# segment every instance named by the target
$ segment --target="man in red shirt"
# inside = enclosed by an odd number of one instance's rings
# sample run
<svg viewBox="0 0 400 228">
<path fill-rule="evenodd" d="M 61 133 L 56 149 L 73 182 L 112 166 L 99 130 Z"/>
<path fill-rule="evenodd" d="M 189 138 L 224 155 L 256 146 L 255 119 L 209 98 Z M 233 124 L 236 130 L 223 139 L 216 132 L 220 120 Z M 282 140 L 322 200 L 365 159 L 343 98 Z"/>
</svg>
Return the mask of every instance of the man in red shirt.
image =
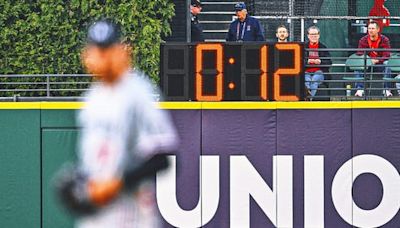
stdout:
<svg viewBox="0 0 400 228">
<path fill-rule="evenodd" d="M 368 34 L 363 37 L 359 40 L 358 48 L 363 49 L 391 49 L 389 38 L 381 34 L 380 33 L 380 28 L 378 22 L 374 21 L 371 21 L 368 26 Z M 375 72 L 383 72 L 384 78 L 391 78 L 391 69 L 385 65 L 390 56 L 390 51 L 374 51 L 372 50 L 367 52 L 368 55 L 371 59 L 373 66 Z M 356 87 L 358 89 L 355 95 L 361 97 L 364 93 L 363 89 L 364 85 L 363 83 L 356 83 Z M 383 92 L 384 96 L 393 96 L 389 88 L 391 84 L 387 82 L 383 84 L 385 88 Z M 358 71 L 355 71 L 356 77 L 363 77 L 362 73 Z M 363 51 L 358 51 L 357 54 L 362 56 L 365 52 Z"/>
<path fill-rule="evenodd" d="M 321 84 L 324 79 L 324 72 L 327 72 L 329 69 L 328 65 L 331 65 L 330 55 L 328 51 L 318 50 L 319 49 L 325 49 L 327 48 L 324 44 L 319 41 L 320 35 L 320 29 L 316 26 L 312 26 L 307 29 L 308 35 L 308 39 L 309 41 L 305 44 L 305 48 L 308 49 L 305 54 L 306 54 L 306 64 L 308 65 L 305 70 L 305 85 L 308 91 L 311 96 L 315 96 L 319 85 Z"/>
</svg>

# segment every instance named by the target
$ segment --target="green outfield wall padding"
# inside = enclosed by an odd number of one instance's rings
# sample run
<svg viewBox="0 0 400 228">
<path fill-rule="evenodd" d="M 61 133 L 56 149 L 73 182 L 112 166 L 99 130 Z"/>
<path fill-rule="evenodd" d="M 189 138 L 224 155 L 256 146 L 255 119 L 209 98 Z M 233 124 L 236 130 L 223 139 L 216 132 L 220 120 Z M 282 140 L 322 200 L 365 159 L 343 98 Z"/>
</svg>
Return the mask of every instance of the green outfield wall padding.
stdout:
<svg viewBox="0 0 400 228">
<path fill-rule="evenodd" d="M 75 114 L 76 110 L 54 110 L 50 109 L 52 110 L 42 110 L 41 114 L 42 116 L 42 120 L 41 127 L 44 128 L 50 128 L 54 127 L 59 128 L 67 128 L 74 127 L 76 126 L 75 122 L 76 116 Z"/>
<path fill-rule="evenodd" d="M 0 227 L 7 228 L 40 227 L 41 214 L 40 173 L 40 110 L 1 110 L 0 133 Z"/>
<path fill-rule="evenodd" d="M 73 227 L 73 219 L 66 211 L 62 209 L 58 203 L 54 193 L 53 182 L 54 175 L 61 166 L 67 162 L 71 162 L 76 159 L 75 146 L 78 133 L 78 129 L 48 129 L 44 128 L 42 131 L 42 169 L 43 177 L 42 175 L 43 205 L 43 228 L 49 228 L 60 227 L 60 223 L 64 227 Z"/>
</svg>

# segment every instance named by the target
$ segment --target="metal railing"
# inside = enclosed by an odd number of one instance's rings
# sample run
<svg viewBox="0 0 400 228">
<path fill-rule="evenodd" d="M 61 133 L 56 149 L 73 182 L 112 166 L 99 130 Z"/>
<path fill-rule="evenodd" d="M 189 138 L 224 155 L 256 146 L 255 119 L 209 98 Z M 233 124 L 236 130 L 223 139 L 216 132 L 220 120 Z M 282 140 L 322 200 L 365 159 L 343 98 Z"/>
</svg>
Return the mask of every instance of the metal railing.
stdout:
<svg viewBox="0 0 400 228">
<path fill-rule="evenodd" d="M 386 49 L 392 53 L 391 58 L 398 59 L 399 64 L 391 65 L 385 65 L 393 70 L 390 78 L 383 77 L 383 73 L 373 70 L 374 67 L 367 67 L 367 61 L 363 61 L 361 65 L 363 72 L 366 77 L 359 79 L 355 78 L 354 72 L 345 64 L 350 55 L 358 51 L 366 53 L 372 49 L 340 48 L 330 48 L 328 49 L 317 49 L 320 51 L 330 51 L 332 64 L 318 66 L 330 68 L 324 75 L 325 79 L 322 81 L 322 85 L 318 87 L 316 96 L 305 96 L 309 100 L 328 100 L 332 101 L 345 100 L 377 100 L 400 99 L 400 91 L 396 87 L 396 83 L 400 87 L 400 49 Z M 0 101 L 74 101 L 81 100 L 83 93 L 89 90 L 89 85 L 94 82 L 91 75 L 85 74 L 37 74 L 33 75 L 25 74 L 17 75 L 0 75 Z M 365 92 L 363 97 L 354 97 L 356 90 L 355 83 L 363 83 Z M 389 89 L 394 93 L 392 97 L 383 96 L 382 91 L 385 89 Z M 384 83 L 390 83 L 390 88 L 384 88 Z M 374 51 L 383 51 L 383 49 L 374 49 Z M 305 64 L 305 68 L 314 66 Z M 399 78 L 395 78 L 398 74 Z"/>
<path fill-rule="evenodd" d="M 374 49 L 374 51 L 390 51 L 391 55 L 389 59 L 398 60 L 396 64 L 391 64 L 392 61 L 385 61 L 384 64 L 372 64 L 366 59 L 369 58 L 366 54 L 373 49 L 341 48 L 328 48 L 326 49 L 317 49 L 320 51 L 329 51 L 331 56 L 329 59 L 333 62 L 329 65 L 318 65 L 321 67 L 329 68 L 328 72 L 324 72 L 324 79 L 317 90 L 317 94 L 314 96 L 307 95 L 306 97 L 310 100 L 329 100 L 333 101 L 342 100 L 377 100 L 400 99 L 400 76 L 396 78 L 396 76 L 400 75 L 400 49 Z M 363 60 L 359 65 L 350 65 L 346 63 L 350 55 L 357 52 L 364 54 L 359 57 Z M 355 96 L 356 91 L 361 88 L 356 88 L 357 83 L 363 85 L 364 95 L 360 97 Z M 350 68 L 361 67 L 360 74 L 365 77 L 357 78 L 355 71 Z M 392 72 L 386 78 L 384 75 L 384 70 L 386 66 Z M 385 90 L 390 90 L 394 96 L 387 97 L 383 92 Z M 315 65 L 311 65 L 305 64 L 305 67 L 315 67 Z M 390 84 L 387 88 L 383 85 Z"/>
<path fill-rule="evenodd" d="M 11 75 L 0 75 L 0 101 L 26 101 L 49 100 L 68 101 L 81 100 L 82 94 L 88 90 L 89 86 L 92 82 L 92 76 L 85 74 L 13 74 Z"/>
</svg>

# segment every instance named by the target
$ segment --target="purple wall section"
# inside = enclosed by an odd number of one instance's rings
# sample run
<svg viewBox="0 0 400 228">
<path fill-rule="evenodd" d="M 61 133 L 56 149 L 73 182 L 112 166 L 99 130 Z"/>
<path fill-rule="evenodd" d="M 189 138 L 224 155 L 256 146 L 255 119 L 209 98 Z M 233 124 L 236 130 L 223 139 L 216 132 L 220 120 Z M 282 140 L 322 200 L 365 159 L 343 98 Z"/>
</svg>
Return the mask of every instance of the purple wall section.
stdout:
<svg viewBox="0 0 400 228">
<path fill-rule="evenodd" d="M 324 155 L 324 169 L 325 173 L 324 177 L 325 183 L 324 190 L 325 202 L 325 227 L 351 227 L 337 214 L 331 199 L 331 186 L 334 175 L 343 163 L 352 157 L 351 148 L 351 110 L 278 110 L 277 127 L 277 154 L 293 155 L 293 184 L 294 188 L 293 192 L 294 208 L 294 224 L 298 227 L 303 227 L 304 221 L 304 192 L 303 188 L 304 184 L 304 155 Z M 349 173 L 349 179 L 352 173 Z"/>
<path fill-rule="evenodd" d="M 199 190 L 199 155 L 220 155 L 220 200 L 218 209 L 212 220 L 203 227 L 216 227 L 221 228 L 230 227 L 229 164 L 229 155 L 246 155 L 254 167 L 262 176 L 267 184 L 272 187 L 272 160 L 274 155 L 293 155 L 293 215 L 294 227 L 304 227 L 304 155 L 324 155 L 324 203 L 325 227 L 352 227 L 338 215 L 332 201 L 331 192 L 332 181 L 338 169 L 348 160 L 357 155 L 364 154 L 376 154 L 390 161 L 400 171 L 400 109 L 376 109 L 284 110 L 171 110 L 172 114 L 181 139 L 181 146 L 177 156 L 177 197 L 180 207 L 187 210 L 194 208 L 198 204 Z M 353 186 L 354 201 L 363 209 L 373 209 L 378 205 L 382 196 L 382 186 L 377 176 L 365 174 L 358 177 Z M 251 227 L 275 227 L 255 202 L 251 202 L 250 213 Z M 400 218 L 399 213 L 383 227 L 400 227 Z M 350 180 L 353 173 L 348 173 Z M 173 227 L 166 224 L 165 227 Z"/>
<path fill-rule="evenodd" d="M 400 109 L 391 109 L 381 110 L 377 109 L 357 110 L 357 109 L 353 111 L 352 125 L 353 127 L 353 152 L 354 156 L 362 154 L 373 154 L 381 156 L 392 163 L 399 172 L 400 168 Z M 358 177 L 355 182 L 353 188 L 355 201 L 358 206 L 364 209 L 368 209 L 375 208 L 380 201 L 382 196 L 382 186 L 380 181 L 375 175 L 369 174 L 365 174 Z M 382 227 L 400 227 L 400 217 L 398 212 L 397 216 L 384 226 Z"/>
<path fill-rule="evenodd" d="M 180 146 L 177 152 L 177 194 L 176 198 L 181 208 L 185 210 L 189 210 L 193 208 L 198 204 L 199 198 L 199 159 L 201 151 L 201 110 L 174 110 L 172 113 L 172 117 L 179 134 L 180 140 Z M 163 227 L 174 227 L 165 222 Z"/>
<path fill-rule="evenodd" d="M 257 170 L 264 178 L 268 185 L 272 186 L 272 159 L 276 152 L 276 111 L 260 110 L 203 110 L 202 133 L 202 154 L 207 155 L 220 155 L 221 188 L 220 203 L 218 210 L 213 220 L 204 227 L 229 227 L 229 210 L 230 206 L 229 199 L 229 155 L 246 155 L 250 161 Z M 273 227 L 272 224 L 256 204 L 252 201 L 250 210 L 251 212 L 251 221 L 256 223 L 258 227 Z"/>
</svg>

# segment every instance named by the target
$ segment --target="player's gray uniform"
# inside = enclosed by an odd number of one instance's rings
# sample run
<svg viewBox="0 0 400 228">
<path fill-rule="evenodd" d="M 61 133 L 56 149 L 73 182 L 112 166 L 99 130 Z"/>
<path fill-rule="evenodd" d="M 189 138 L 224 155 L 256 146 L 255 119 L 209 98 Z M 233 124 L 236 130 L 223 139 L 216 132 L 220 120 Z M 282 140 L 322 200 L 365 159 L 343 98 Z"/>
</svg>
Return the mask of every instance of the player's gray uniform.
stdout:
<svg viewBox="0 0 400 228">
<path fill-rule="evenodd" d="M 176 146 L 177 140 L 175 131 L 167 112 L 157 108 L 157 103 L 153 102 L 150 83 L 140 76 L 138 72 L 126 73 L 118 82 L 111 86 L 102 83 L 92 86 L 92 90 L 86 95 L 86 103 L 79 115 L 79 122 L 83 128 L 80 143 L 80 161 L 83 168 L 89 175 L 89 177 L 98 180 L 106 180 L 116 176 L 121 176 L 127 162 L 134 162 L 134 156 L 147 157 L 160 150 L 171 151 Z M 117 199 L 93 216 L 85 217 L 78 221 L 77 226 L 83 228 L 94 227 L 98 228 L 105 227 L 128 227 L 153 228 L 158 227 L 159 222 L 154 195 L 154 187 L 152 183 L 142 183 L 134 193 L 123 193 Z"/>
</svg>

